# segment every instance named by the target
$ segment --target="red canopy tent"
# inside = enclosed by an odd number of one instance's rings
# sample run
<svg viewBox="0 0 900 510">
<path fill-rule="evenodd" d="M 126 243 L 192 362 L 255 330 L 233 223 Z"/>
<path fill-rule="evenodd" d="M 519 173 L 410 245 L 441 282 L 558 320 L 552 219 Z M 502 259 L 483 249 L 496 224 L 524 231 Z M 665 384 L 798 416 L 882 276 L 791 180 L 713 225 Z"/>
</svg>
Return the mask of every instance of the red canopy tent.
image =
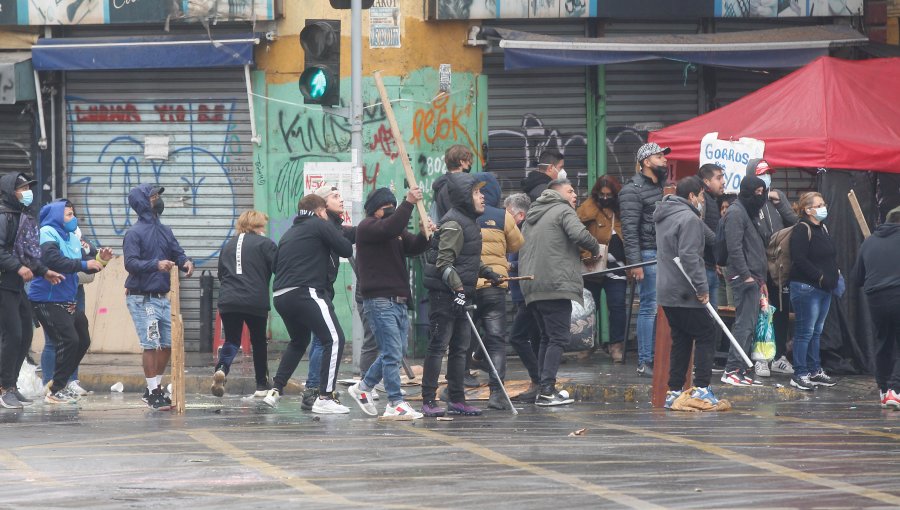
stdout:
<svg viewBox="0 0 900 510">
<path fill-rule="evenodd" d="M 700 141 L 705 134 L 718 131 L 720 139 L 756 138 L 765 141 L 765 159 L 774 167 L 789 167 L 870 170 L 900 174 L 900 58 L 891 58 L 851 61 L 828 57 L 821 57 L 784 78 L 717 110 L 649 134 L 649 141 L 671 148 L 670 160 L 699 161 Z"/>
</svg>

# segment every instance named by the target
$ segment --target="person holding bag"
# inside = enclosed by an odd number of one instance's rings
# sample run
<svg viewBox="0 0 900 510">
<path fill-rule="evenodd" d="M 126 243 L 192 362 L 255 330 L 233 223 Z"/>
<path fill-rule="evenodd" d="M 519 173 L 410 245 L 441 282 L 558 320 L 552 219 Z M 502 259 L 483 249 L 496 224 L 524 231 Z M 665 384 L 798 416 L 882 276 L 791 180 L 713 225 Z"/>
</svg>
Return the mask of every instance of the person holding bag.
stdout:
<svg viewBox="0 0 900 510">
<path fill-rule="evenodd" d="M 791 267 L 789 280 L 791 302 L 795 315 L 795 332 L 793 346 L 794 374 L 790 384 L 802 390 L 812 390 L 816 386 L 833 386 L 837 383 L 822 369 L 820 359 L 820 337 L 830 307 L 832 291 L 837 288 L 840 277 L 836 257 L 836 246 L 823 222 L 827 216 L 827 208 L 822 195 L 816 192 L 808 192 L 801 196 L 797 206 L 801 220 L 791 233 L 790 242 Z"/>
<path fill-rule="evenodd" d="M 606 175 L 598 178 L 587 200 L 577 208 L 578 219 L 583 223 L 594 238 L 601 244 L 607 246 L 607 268 L 624 266 L 625 254 L 619 211 L 618 196 L 622 186 L 614 177 Z M 624 344 L 626 325 L 625 301 L 627 278 L 624 270 L 606 274 L 602 282 L 585 281 L 585 287 L 591 292 L 598 310 L 600 305 L 601 291 L 605 291 L 607 296 L 607 305 L 609 312 L 609 353 L 614 363 L 624 363 Z M 589 257 L 589 253 L 582 251 L 582 258 Z"/>
</svg>

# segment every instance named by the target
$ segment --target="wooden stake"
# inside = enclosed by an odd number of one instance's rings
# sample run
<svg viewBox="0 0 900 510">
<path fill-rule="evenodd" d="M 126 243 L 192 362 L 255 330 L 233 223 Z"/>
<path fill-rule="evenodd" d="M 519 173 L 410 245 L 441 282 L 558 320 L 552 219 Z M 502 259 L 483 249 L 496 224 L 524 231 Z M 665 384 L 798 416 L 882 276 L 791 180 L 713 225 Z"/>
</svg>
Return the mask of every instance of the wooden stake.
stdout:
<svg viewBox="0 0 900 510">
<path fill-rule="evenodd" d="M 855 217 L 859 225 L 864 238 L 868 238 L 871 234 L 871 232 L 864 216 L 854 190 L 850 190 L 848 197 Z"/>
<path fill-rule="evenodd" d="M 171 377 L 173 389 L 172 396 L 176 414 L 183 414 L 185 410 L 185 369 L 184 332 L 182 316 L 180 310 L 180 289 L 179 270 L 177 266 L 170 269 L 170 289 L 169 298 L 171 305 L 171 334 L 172 338 Z"/>
<path fill-rule="evenodd" d="M 391 106 L 390 100 L 387 94 L 381 75 L 380 71 L 375 71 L 373 75 L 377 89 L 378 89 L 383 107 L 391 129 L 392 135 L 398 147 L 399 156 L 404 168 L 407 182 L 410 187 L 418 187 L 416 179 L 412 168 L 411 161 L 406 150 L 404 141 Z M 419 215 L 421 224 L 421 230 L 427 238 L 425 239 L 430 239 L 431 233 L 429 226 L 428 214 L 425 207 L 424 200 L 421 200 L 416 204 Z"/>
</svg>

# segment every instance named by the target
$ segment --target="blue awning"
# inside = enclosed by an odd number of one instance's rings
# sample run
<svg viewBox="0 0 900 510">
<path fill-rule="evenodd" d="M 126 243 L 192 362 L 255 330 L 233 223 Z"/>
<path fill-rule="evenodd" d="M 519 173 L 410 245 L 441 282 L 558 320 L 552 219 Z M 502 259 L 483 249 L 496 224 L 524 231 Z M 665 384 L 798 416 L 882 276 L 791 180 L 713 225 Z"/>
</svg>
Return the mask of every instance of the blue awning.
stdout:
<svg viewBox="0 0 900 510">
<path fill-rule="evenodd" d="M 253 47 L 259 40 L 252 34 L 222 35 L 215 39 L 204 36 L 155 36 L 40 39 L 32 49 L 32 60 L 34 68 L 40 71 L 65 70 L 106 70 L 226 67 L 253 65 Z"/>
<path fill-rule="evenodd" d="M 796 27 L 740 32 L 705 34 L 677 34 L 638 36 L 619 36 L 595 38 L 547 36 L 499 28 L 484 29 L 487 37 L 500 39 L 499 45 L 504 51 L 505 69 L 514 69 L 612 64 L 657 59 L 667 59 L 704 65 L 750 68 L 791 68 L 800 67 L 838 47 L 867 44 L 868 39 L 851 27 L 838 25 Z"/>
</svg>

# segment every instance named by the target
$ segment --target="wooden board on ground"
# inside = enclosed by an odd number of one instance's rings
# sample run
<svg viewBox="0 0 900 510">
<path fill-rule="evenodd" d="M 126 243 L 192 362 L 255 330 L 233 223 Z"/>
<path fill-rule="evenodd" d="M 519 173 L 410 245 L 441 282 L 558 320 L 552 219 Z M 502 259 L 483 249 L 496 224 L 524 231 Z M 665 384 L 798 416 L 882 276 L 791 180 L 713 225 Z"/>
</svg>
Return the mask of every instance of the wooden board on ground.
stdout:
<svg viewBox="0 0 900 510">
<path fill-rule="evenodd" d="M 490 396 L 490 390 L 488 384 L 484 384 L 474 388 L 466 388 L 465 394 L 466 400 L 477 401 L 487 401 Z M 528 390 L 531 384 L 529 380 L 511 380 L 504 383 L 506 389 L 510 396 L 513 397 Z M 405 396 L 405 400 L 421 400 L 421 394 Z M 560 387 L 570 381 L 566 378 L 558 378 L 556 384 Z M 439 386 L 437 393 L 440 394 L 447 382 L 442 381 Z"/>
</svg>

